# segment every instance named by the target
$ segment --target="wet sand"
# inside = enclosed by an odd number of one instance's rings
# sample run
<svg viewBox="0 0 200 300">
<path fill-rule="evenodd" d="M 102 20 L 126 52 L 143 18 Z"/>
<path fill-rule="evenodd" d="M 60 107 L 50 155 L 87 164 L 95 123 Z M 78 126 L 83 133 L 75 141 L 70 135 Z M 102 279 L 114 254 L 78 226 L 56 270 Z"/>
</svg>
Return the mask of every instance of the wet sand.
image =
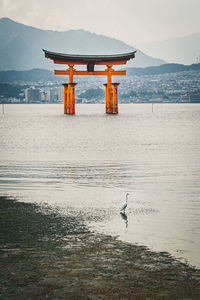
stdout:
<svg viewBox="0 0 200 300">
<path fill-rule="evenodd" d="M 47 206 L 40 206 L 33 204 L 20 202 L 0 196 L 0 299 L 4 300 L 52 299 L 153 299 L 200 299 L 200 271 L 174 259 L 167 252 L 155 253 L 144 247 L 122 242 L 112 237 L 93 233 L 89 231 L 81 217 L 77 218 L 71 215 L 63 215 L 60 211 Z"/>
</svg>

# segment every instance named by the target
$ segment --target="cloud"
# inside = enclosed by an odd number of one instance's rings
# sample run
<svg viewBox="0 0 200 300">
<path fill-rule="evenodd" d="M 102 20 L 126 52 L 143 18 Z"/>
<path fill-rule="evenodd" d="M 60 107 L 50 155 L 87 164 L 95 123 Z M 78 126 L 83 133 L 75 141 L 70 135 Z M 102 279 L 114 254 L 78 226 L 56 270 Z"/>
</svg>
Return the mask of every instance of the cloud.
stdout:
<svg viewBox="0 0 200 300">
<path fill-rule="evenodd" d="M 182 36 L 198 32 L 200 25 L 199 10 L 200 12 L 200 0 L 142 0 L 138 1 L 134 0 L 41 0 L 0 0 L 0 17 L 9 17 L 24 24 L 46 29 L 58 30 L 79 29 L 83 29 L 117 38 L 134 45 L 135 42 L 157 40 L 165 39 L 171 37 Z"/>
</svg>

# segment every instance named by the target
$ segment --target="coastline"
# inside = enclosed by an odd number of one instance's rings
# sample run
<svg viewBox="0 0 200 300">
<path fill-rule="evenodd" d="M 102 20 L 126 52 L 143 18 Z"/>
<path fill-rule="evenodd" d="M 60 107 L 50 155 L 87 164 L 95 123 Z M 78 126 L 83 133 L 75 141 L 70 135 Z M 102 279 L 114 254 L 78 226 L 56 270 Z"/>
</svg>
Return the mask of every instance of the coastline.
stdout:
<svg viewBox="0 0 200 300">
<path fill-rule="evenodd" d="M 145 247 L 122 242 L 113 237 L 90 232 L 80 217 L 62 215 L 58 209 L 53 209 L 46 205 L 41 207 L 35 204 L 19 202 L 15 199 L 0 197 L 1 216 L 0 221 L 0 256 L 1 264 L 0 299 L 7 299 L 82 299 L 200 299 L 200 270 L 174 259 L 166 252 L 155 253 Z"/>
</svg>

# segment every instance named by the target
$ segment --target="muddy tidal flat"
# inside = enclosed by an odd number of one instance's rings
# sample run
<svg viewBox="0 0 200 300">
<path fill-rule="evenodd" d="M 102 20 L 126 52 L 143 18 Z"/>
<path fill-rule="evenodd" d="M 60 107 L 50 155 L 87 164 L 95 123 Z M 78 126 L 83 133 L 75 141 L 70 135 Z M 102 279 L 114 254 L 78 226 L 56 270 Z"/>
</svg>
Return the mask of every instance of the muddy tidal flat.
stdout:
<svg viewBox="0 0 200 300">
<path fill-rule="evenodd" d="M 0 299 L 4 300 L 53 299 L 168 299 L 200 299 L 200 271 L 174 259 L 166 252 L 151 252 L 145 247 L 137 246 L 122 242 L 113 237 L 97 234 L 90 232 L 80 217 L 78 219 L 72 216 L 64 215 L 57 209 L 46 206 L 20 202 L 15 199 L 0 197 L 0 278 Z"/>
</svg>

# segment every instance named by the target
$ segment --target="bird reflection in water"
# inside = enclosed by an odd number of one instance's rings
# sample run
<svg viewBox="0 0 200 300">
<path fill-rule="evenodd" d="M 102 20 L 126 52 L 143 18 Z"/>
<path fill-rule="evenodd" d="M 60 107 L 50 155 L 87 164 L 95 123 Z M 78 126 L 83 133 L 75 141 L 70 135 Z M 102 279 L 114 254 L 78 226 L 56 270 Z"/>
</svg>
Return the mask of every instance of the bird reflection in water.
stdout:
<svg viewBox="0 0 200 300">
<path fill-rule="evenodd" d="M 125 212 L 120 212 L 121 218 L 125 221 L 126 227 L 127 229 L 128 225 L 128 218 Z"/>
<path fill-rule="evenodd" d="M 126 225 L 126 229 L 128 226 L 128 219 L 126 214 L 125 211 L 127 207 L 127 205 L 129 193 L 126 193 L 126 196 L 125 201 L 120 211 L 120 214 L 123 220 L 125 220 Z"/>
</svg>

